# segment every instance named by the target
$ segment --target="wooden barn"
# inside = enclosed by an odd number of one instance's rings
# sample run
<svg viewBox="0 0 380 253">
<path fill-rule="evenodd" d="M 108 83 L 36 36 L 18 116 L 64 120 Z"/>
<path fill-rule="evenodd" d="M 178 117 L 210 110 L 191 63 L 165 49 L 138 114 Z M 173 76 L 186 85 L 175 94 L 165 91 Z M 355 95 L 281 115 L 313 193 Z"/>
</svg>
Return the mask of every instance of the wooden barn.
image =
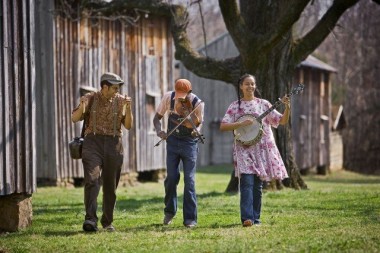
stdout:
<svg viewBox="0 0 380 253">
<path fill-rule="evenodd" d="M 307 170 L 313 168 L 317 168 L 318 173 L 325 174 L 330 166 L 330 135 L 333 124 L 331 113 L 332 109 L 331 102 L 331 89 L 330 74 L 336 72 L 336 69 L 321 61 L 314 57 L 310 56 L 300 64 L 296 70 L 294 78 L 294 82 L 299 82 L 305 84 L 305 90 L 297 99 L 292 100 L 292 116 L 291 120 L 292 126 L 292 134 L 296 161 L 300 169 Z"/>
<path fill-rule="evenodd" d="M 96 18 L 74 18 L 60 11 L 59 1 L 42 0 L 37 2 L 36 8 L 36 75 L 37 89 L 36 93 L 37 123 L 37 176 L 39 181 L 62 182 L 83 177 L 81 160 L 74 160 L 69 157 L 68 142 L 74 137 L 80 135 L 81 123 L 73 124 L 71 120 L 71 111 L 78 104 L 81 93 L 90 90 L 100 90 L 100 77 L 102 73 L 110 71 L 119 74 L 125 82 L 120 93 L 132 96 L 132 106 L 134 118 L 134 125 L 130 132 L 125 131 L 123 139 L 125 158 L 122 173 L 130 175 L 138 172 L 154 170 L 165 168 L 165 145 L 153 148 L 155 143 L 159 140 L 154 131 L 152 120 L 157 106 L 164 92 L 172 87 L 173 81 L 173 44 L 168 28 L 168 21 L 164 18 L 143 14 L 131 23 L 108 19 Z"/>
<path fill-rule="evenodd" d="M 24 228 L 31 224 L 32 212 L 31 196 L 36 189 L 36 142 L 34 133 L 36 123 L 35 97 L 36 81 L 35 83 L 34 33 L 34 0 L 2 0 L 0 6 L 0 42 L 1 46 L 0 55 L 0 159 L 0 231 L 16 231 L 20 228 Z"/>
<path fill-rule="evenodd" d="M 330 113 L 331 104 L 330 99 L 331 94 L 330 74 L 336 71 L 335 69 L 312 56 L 310 56 L 300 64 L 295 72 L 293 81 L 294 85 L 301 83 L 305 84 L 305 89 L 303 93 L 292 97 L 292 114 L 291 118 L 295 157 L 300 169 L 306 170 L 312 168 L 326 169 L 329 165 L 329 140 L 331 124 Z M 232 151 L 233 135 L 229 133 L 219 131 L 220 122 L 226 110 L 231 102 L 237 99 L 237 94 L 235 88 L 230 84 L 218 81 L 201 78 L 188 71 L 184 66 L 180 65 L 180 76 L 188 79 L 192 82 L 194 91 L 205 101 L 205 120 L 203 131 L 206 141 L 205 145 L 200 145 L 200 153 L 198 157 L 198 162 L 201 166 L 206 165 L 217 164 L 232 163 Z M 208 44 L 207 49 L 208 56 L 220 59 L 229 58 L 239 54 L 232 40 L 228 34 L 225 34 Z"/>
</svg>

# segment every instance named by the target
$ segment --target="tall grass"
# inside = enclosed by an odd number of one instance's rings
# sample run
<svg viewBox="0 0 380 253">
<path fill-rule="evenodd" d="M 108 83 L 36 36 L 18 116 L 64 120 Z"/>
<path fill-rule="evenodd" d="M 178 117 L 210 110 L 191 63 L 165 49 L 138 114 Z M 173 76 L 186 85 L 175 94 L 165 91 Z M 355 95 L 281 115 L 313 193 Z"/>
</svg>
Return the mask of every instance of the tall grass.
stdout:
<svg viewBox="0 0 380 253">
<path fill-rule="evenodd" d="M 304 178 L 310 190 L 297 191 L 290 189 L 273 192 L 265 192 L 263 196 L 262 225 L 245 228 L 240 225 L 239 206 L 239 196 L 223 193 L 228 183 L 231 169 L 230 165 L 201 168 L 197 173 L 198 219 L 198 226 L 190 230 L 182 225 L 182 200 L 183 186 L 182 179 L 178 188 L 179 200 L 179 210 L 171 226 L 162 226 L 164 192 L 163 183 L 141 183 L 134 187 L 119 187 L 118 192 L 118 199 L 113 222 L 118 232 L 112 233 L 100 231 L 96 233 L 83 233 L 81 227 L 84 215 L 83 206 L 83 188 L 68 189 L 64 188 L 38 188 L 37 193 L 33 194 L 33 226 L 19 232 L 0 235 L 0 252 L 380 252 L 380 177 L 366 176 L 344 171 L 337 171 L 327 176 L 308 176 Z M 99 215 L 101 215 L 101 196 L 99 196 Z"/>
</svg>

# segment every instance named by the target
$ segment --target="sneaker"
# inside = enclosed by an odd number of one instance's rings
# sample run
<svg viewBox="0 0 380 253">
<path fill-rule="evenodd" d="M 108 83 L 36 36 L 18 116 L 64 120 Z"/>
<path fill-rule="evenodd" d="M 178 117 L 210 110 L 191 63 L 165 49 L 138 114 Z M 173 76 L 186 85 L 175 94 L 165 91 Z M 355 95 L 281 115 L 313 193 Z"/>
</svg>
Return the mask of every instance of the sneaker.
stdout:
<svg viewBox="0 0 380 253">
<path fill-rule="evenodd" d="M 260 226 L 261 224 L 262 223 L 258 220 L 255 220 L 254 223 L 255 226 Z"/>
<path fill-rule="evenodd" d="M 85 220 L 83 224 L 83 230 L 86 232 L 94 232 L 98 231 L 97 225 L 96 222 L 89 220 Z"/>
<path fill-rule="evenodd" d="M 170 225 L 172 223 L 174 216 L 170 214 L 165 214 L 163 221 L 163 225 Z"/>
<path fill-rule="evenodd" d="M 243 223 L 243 227 L 249 227 L 253 225 L 253 222 L 252 221 L 248 219 L 249 220 L 245 220 Z"/>
<path fill-rule="evenodd" d="M 192 223 L 188 224 L 184 224 L 184 226 L 188 228 L 192 228 L 196 226 L 196 224 L 195 223 Z"/>
<path fill-rule="evenodd" d="M 103 231 L 111 232 L 115 232 L 115 227 L 111 224 L 103 228 L 105 230 Z"/>
</svg>

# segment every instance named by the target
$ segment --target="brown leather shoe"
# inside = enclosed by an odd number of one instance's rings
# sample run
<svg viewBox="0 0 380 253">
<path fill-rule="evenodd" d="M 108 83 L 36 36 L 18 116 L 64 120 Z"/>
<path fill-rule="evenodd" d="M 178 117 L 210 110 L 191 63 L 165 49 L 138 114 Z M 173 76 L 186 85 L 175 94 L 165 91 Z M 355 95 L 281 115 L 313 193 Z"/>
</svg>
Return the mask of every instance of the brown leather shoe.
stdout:
<svg viewBox="0 0 380 253">
<path fill-rule="evenodd" d="M 249 227 L 253 225 L 253 222 L 252 221 L 248 219 L 249 220 L 245 220 L 243 223 L 243 227 Z"/>
<path fill-rule="evenodd" d="M 82 227 L 85 232 L 94 232 L 98 231 L 97 225 L 96 222 L 89 220 L 85 220 Z"/>
</svg>

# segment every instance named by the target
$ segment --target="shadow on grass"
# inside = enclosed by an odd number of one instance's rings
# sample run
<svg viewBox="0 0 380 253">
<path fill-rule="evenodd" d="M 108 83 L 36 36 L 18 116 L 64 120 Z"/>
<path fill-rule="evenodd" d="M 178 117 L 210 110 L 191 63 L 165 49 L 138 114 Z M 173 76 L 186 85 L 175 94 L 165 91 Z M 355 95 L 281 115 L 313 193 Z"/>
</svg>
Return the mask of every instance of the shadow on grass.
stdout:
<svg viewBox="0 0 380 253">
<path fill-rule="evenodd" d="M 380 184 L 380 177 L 378 178 L 356 178 L 351 179 L 343 178 L 330 178 L 321 176 L 317 177 L 315 176 L 312 176 L 304 178 L 309 182 L 329 183 L 342 184 Z"/>
<path fill-rule="evenodd" d="M 50 237 L 65 236 L 63 237 L 76 236 L 82 234 L 95 234 L 95 232 L 91 232 L 77 231 L 70 231 L 67 230 L 63 231 L 47 231 L 43 233 L 45 237 Z"/>
<path fill-rule="evenodd" d="M 207 226 L 201 225 L 198 224 L 196 227 L 192 228 L 188 228 L 184 226 L 172 225 L 170 225 L 166 226 L 161 223 L 155 223 L 153 224 L 145 225 L 141 226 L 137 226 L 125 227 L 121 229 L 118 229 L 118 231 L 123 232 L 133 232 L 150 231 L 154 230 L 158 232 L 165 232 L 178 231 L 203 229 L 207 228 L 210 229 L 231 228 L 239 227 L 242 225 L 238 223 L 232 224 L 219 224 L 215 223 Z"/>
<path fill-rule="evenodd" d="M 184 226 L 178 225 L 170 225 L 166 226 L 161 223 L 155 223 L 139 226 L 120 226 L 116 228 L 116 232 L 128 233 L 147 232 L 153 232 L 151 231 L 160 232 L 164 232 L 162 233 L 168 232 L 185 231 L 206 229 L 237 228 L 242 226 L 238 223 L 230 224 L 219 224 L 215 223 L 207 226 L 199 225 L 193 228 L 188 228 Z M 46 231 L 42 234 L 47 237 L 67 237 L 81 235 L 89 235 L 87 236 L 95 235 L 101 233 L 110 233 L 106 231 L 99 227 L 99 231 L 95 232 L 73 231 L 63 230 L 65 231 Z"/>
<path fill-rule="evenodd" d="M 234 167 L 233 168 L 233 164 L 223 164 L 221 165 L 216 165 L 201 167 L 197 169 L 197 173 L 212 174 L 223 174 L 230 175 Z"/>
<path fill-rule="evenodd" d="M 299 201 L 284 203 L 274 203 L 270 201 L 267 201 L 265 206 L 271 210 L 275 213 L 290 212 L 299 212 L 303 210 L 309 212 L 309 211 L 324 212 L 328 212 L 340 215 L 344 213 L 344 210 L 349 210 L 354 213 L 356 217 L 360 218 L 371 217 L 377 217 L 378 209 L 375 202 L 378 198 L 378 196 L 374 196 L 366 197 L 360 196 L 352 198 L 336 198 L 330 193 L 326 194 L 326 198 L 324 198 L 323 202 L 315 201 L 315 196 L 312 200 L 299 202 Z M 380 218 L 378 221 L 380 222 Z"/>
<path fill-rule="evenodd" d="M 54 206 L 49 206 L 43 207 L 39 206 L 34 208 L 33 211 L 34 215 L 56 214 L 63 213 L 80 213 L 82 212 L 84 208 L 84 204 L 80 204 L 82 205 L 74 205 L 69 207 L 63 208 L 58 208 L 57 209 L 58 205 Z"/>
<path fill-rule="evenodd" d="M 142 207 L 149 205 L 149 206 L 156 205 L 161 205 L 163 210 L 164 204 L 164 195 L 160 196 L 154 197 L 153 198 L 139 199 L 132 198 L 122 199 L 118 200 L 116 205 L 115 210 L 130 212 L 132 211 L 136 211 Z M 200 193 L 202 194 L 197 194 L 197 198 L 200 199 L 208 198 L 213 197 L 227 196 L 231 196 L 235 195 L 233 194 L 222 192 L 210 191 L 212 192 Z M 181 195 L 178 195 L 178 203 L 182 203 L 183 201 L 183 194 L 179 194 Z M 182 191 L 177 191 L 180 192 Z"/>
</svg>

